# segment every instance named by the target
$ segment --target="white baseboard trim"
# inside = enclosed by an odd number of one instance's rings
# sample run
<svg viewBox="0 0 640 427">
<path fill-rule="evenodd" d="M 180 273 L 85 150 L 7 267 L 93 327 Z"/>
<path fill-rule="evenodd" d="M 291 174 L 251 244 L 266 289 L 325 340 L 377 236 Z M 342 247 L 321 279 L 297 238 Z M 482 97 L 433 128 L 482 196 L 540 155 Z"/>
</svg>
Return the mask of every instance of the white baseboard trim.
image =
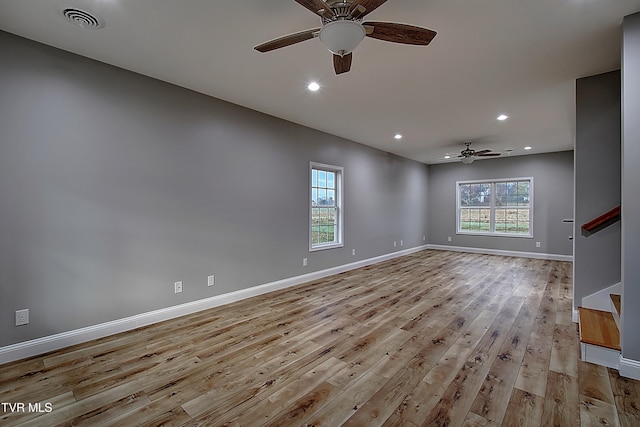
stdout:
<svg viewBox="0 0 640 427">
<path fill-rule="evenodd" d="M 609 294 L 621 294 L 622 290 L 622 283 L 617 283 L 613 285 L 582 298 L 582 307 L 587 308 L 604 311 L 613 312 L 611 299 Z"/>
<path fill-rule="evenodd" d="M 585 343 L 580 343 L 581 349 L 581 360 L 615 369 L 619 369 L 619 367 L 621 356 L 619 351 Z"/>
<path fill-rule="evenodd" d="M 426 245 L 428 249 L 452 251 L 459 252 L 478 253 L 482 254 L 506 256 L 540 259 L 573 262 L 573 255 L 565 255 L 541 253 L 532 252 L 514 251 L 491 249 L 441 245 L 428 244 Z"/>
<path fill-rule="evenodd" d="M 575 323 L 579 323 L 579 310 L 575 309 L 573 309 L 572 312 L 572 321 Z"/>
<path fill-rule="evenodd" d="M 627 359 L 620 355 L 619 364 L 619 372 L 621 376 L 637 380 L 640 380 L 640 361 L 635 360 L 631 359 Z"/>
<path fill-rule="evenodd" d="M 128 317 L 108 322 L 14 344 L 0 348 L 0 365 L 6 363 L 34 356 L 96 339 L 179 317 L 270 292 L 294 286 L 318 279 L 374 264 L 427 249 L 424 245 L 371 258 L 314 272 L 219 295 Z"/>
</svg>

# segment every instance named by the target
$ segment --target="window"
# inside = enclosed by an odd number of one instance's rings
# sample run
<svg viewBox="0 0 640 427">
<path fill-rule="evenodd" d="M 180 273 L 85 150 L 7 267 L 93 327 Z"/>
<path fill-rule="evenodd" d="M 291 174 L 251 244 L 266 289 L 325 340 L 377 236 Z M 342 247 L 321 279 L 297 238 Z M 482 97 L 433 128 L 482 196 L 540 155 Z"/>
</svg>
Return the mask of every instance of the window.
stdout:
<svg viewBox="0 0 640 427">
<path fill-rule="evenodd" d="M 343 220 L 342 209 L 342 184 L 343 168 L 310 162 L 310 250 L 318 250 L 342 246 L 342 224 Z"/>
<path fill-rule="evenodd" d="M 486 234 L 508 236 L 532 237 L 533 211 L 533 178 L 514 178 L 505 180 L 457 182 L 457 233 L 462 234 Z"/>
</svg>

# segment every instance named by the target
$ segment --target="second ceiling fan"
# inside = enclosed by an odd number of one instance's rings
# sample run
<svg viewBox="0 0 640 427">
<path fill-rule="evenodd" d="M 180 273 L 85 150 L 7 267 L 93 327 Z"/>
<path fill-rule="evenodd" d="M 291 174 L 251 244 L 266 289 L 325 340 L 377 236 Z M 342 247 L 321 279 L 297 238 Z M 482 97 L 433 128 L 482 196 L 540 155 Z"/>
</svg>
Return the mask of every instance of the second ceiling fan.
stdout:
<svg viewBox="0 0 640 427">
<path fill-rule="evenodd" d="M 350 70 L 352 61 L 352 52 L 365 36 L 382 40 L 398 43 L 414 45 L 428 45 L 436 35 L 435 31 L 406 24 L 388 22 L 362 21 L 365 16 L 383 4 L 388 0 L 293 0 L 315 14 L 319 15 L 323 26 L 288 35 L 266 42 L 255 47 L 259 52 L 267 52 L 317 37 L 333 54 L 334 69 L 336 74 L 346 73 Z"/>
<path fill-rule="evenodd" d="M 491 157 L 500 156 L 500 153 L 494 152 L 490 149 L 486 149 L 477 151 L 471 148 L 470 148 L 472 141 L 468 141 L 464 143 L 465 147 L 461 152 L 461 154 L 457 157 L 461 159 L 462 163 L 469 164 L 473 162 L 476 157 Z"/>
</svg>

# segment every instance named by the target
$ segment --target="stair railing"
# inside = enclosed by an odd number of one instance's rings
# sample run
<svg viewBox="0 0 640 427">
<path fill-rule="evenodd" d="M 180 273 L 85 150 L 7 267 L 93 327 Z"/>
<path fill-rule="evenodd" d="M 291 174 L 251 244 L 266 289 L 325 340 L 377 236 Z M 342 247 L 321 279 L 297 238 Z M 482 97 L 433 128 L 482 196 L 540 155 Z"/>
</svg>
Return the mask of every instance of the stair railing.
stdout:
<svg viewBox="0 0 640 427">
<path fill-rule="evenodd" d="M 592 234 L 612 224 L 617 221 L 621 219 L 621 206 L 617 206 L 588 222 L 581 225 L 581 228 L 585 233 Z"/>
</svg>

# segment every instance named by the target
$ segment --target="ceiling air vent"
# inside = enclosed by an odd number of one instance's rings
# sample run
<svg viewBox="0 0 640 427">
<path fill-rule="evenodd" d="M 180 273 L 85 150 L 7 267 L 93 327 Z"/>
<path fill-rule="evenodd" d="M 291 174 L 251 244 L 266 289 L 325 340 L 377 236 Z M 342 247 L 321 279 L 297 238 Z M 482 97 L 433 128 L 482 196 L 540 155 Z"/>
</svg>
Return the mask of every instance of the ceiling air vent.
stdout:
<svg viewBox="0 0 640 427">
<path fill-rule="evenodd" d="M 84 29 L 99 29 L 104 26 L 104 22 L 102 18 L 95 14 L 76 8 L 64 8 L 61 13 L 66 20 L 77 25 Z"/>
</svg>

